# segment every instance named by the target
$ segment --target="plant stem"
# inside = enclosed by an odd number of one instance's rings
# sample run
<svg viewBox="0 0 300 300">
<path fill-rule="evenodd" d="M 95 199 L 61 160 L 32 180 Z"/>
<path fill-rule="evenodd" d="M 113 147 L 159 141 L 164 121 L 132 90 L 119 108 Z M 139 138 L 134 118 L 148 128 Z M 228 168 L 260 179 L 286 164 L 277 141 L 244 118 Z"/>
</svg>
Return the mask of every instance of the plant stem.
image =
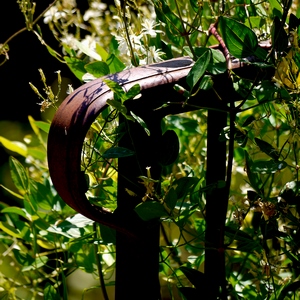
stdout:
<svg viewBox="0 0 300 300">
<path fill-rule="evenodd" d="M 129 48 L 131 55 L 134 66 L 137 67 L 138 65 L 138 64 L 135 57 L 132 45 L 130 39 L 130 37 L 126 21 L 126 0 L 124 0 L 124 4 L 122 10 L 123 8 L 123 19 L 124 25 L 126 36 L 128 43 Z"/>
<path fill-rule="evenodd" d="M 189 32 L 186 31 L 184 22 L 183 21 L 180 11 L 177 1 L 178 0 L 175 0 L 175 3 L 179 17 L 182 27 L 183 31 L 181 34 L 182 35 L 183 35 L 189 47 L 191 52 L 193 55 L 193 59 L 196 60 L 197 58 L 197 57 L 191 44 L 189 37 Z"/>
<path fill-rule="evenodd" d="M 102 267 L 101 260 L 100 258 L 102 257 L 100 253 L 98 255 L 98 244 L 96 243 L 94 244 L 96 259 L 98 272 L 100 283 L 101 289 L 103 294 L 104 300 L 109 300 L 105 284 Z M 94 233 L 95 232 L 94 236 L 96 241 L 98 240 L 99 236 L 98 237 L 99 226 L 95 221 L 93 224 Z"/>
</svg>

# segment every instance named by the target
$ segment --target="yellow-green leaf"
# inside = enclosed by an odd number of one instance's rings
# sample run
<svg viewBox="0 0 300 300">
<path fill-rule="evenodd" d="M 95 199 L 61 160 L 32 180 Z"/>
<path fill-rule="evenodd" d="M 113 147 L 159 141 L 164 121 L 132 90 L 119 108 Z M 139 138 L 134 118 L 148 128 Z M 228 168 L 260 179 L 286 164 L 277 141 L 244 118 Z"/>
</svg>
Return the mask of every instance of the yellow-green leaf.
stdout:
<svg viewBox="0 0 300 300">
<path fill-rule="evenodd" d="M 0 142 L 6 149 L 16 153 L 22 156 L 26 157 L 27 155 L 27 149 L 26 145 L 20 142 L 16 141 L 11 141 L 5 138 L 0 136 Z"/>
<path fill-rule="evenodd" d="M 0 229 L 1 229 L 6 233 L 13 237 L 20 238 L 21 238 L 21 236 L 18 230 L 13 227 L 5 222 L 0 222 Z"/>
</svg>

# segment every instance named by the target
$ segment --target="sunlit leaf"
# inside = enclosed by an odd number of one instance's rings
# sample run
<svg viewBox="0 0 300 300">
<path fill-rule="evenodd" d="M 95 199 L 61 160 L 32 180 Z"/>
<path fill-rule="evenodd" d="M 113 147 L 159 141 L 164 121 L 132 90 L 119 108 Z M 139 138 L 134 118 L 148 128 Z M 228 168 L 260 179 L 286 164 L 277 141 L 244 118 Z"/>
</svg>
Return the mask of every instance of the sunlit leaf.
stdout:
<svg viewBox="0 0 300 300">
<path fill-rule="evenodd" d="M 226 45 L 231 55 L 237 58 L 244 58 L 253 55 L 258 47 L 258 43 L 257 38 L 254 32 L 249 28 L 243 24 L 238 22 L 233 19 L 226 17 L 222 16 L 218 18 L 219 22 L 218 23 L 221 34 Z"/>
<path fill-rule="evenodd" d="M 10 157 L 9 159 L 9 163 L 10 167 L 11 175 L 13 181 L 18 190 L 22 193 L 26 193 L 28 191 L 29 185 L 29 179 L 28 174 L 24 167 L 23 166 L 18 160 L 13 157 Z"/>
<path fill-rule="evenodd" d="M 227 69 L 227 65 L 226 60 L 224 55 L 220 50 L 212 49 L 211 48 L 212 54 L 212 58 L 207 68 L 207 71 L 212 74 L 215 75 L 224 73 Z"/>
<path fill-rule="evenodd" d="M 96 43 L 96 51 L 100 56 L 104 62 L 106 61 L 109 56 L 109 55 L 105 49 L 98 43 Z"/>
<path fill-rule="evenodd" d="M 253 167 L 252 171 L 257 173 L 268 174 L 274 173 L 285 168 L 287 165 L 288 164 L 284 161 L 280 161 L 276 160 L 277 161 L 271 160 L 267 161 L 259 160 L 261 161 L 256 160 L 258 161 L 254 161 L 252 167 Z"/>
<path fill-rule="evenodd" d="M 91 74 L 97 78 L 107 75 L 110 73 L 110 70 L 108 66 L 105 62 L 101 61 L 95 61 L 97 62 L 92 62 L 85 65 L 84 67 L 87 72 Z"/>
<path fill-rule="evenodd" d="M 127 93 L 126 91 L 126 96 L 127 100 L 132 99 L 135 97 L 140 94 L 141 88 L 140 90 L 140 85 L 138 84 L 136 84 L 132 86 L 128 91 Z"/>
<path fill-rule="evenodd" d="M 0 220 L 0 229 L 2 230 L 9 235 L 16 238 L 21 238 L 21 234 L 20 233 L 17 229 L 10 225 L 6 222 L 1 222 Z"/>
<path fill-rule="evenodd" d="M 49 258 L 46 256 L 41 256 L 39 257 L 38 257 L 33 261 L 31 265 L 25 266 L 22 268 L 23 273 L 24 272 L 25 272 L 38 269 L 46 265 L 48 261 Z"/>
<path fill-rule="evenodd" d="M 203 90 L 207 90 L 212 88 L 214 84 L 212 77 L 209 75 L 204 75 L 199 84 L 199 89 Z"/>
<path fill-rule="evenodd" d="M 49 284 L 51 283 L 47 283 L 45 288 L 44 291 L 44 300 L 59 300 L 61 299 L 59 291 L 58 291 L 51 285 Z"/>
<path fill-rule="evenodd" d="M 204 50 L 198 58 L 187 76 L 186 80 L 188 84 L 191 89 L 194 88 L 206 71 L 210 61 L 211 57 L 211 50 L 208 48 L 203 48 Z"/>
<path fill-rule="evenodd" d="M 107 104 L 108 104 L 115 108 L 125 117 L 130 120 L 134 120 L 134 118 L 128 115 L 127 114 L 127 109 L 124 104 L 123 104 L 120 102 L 116 100 L 113 100 L 109 99 L 108 101 L 107 99 Z"/>
<path fill-rule="evenodd" d="M 0 185 L 1 187 L 11 195 L 19 199 L 23 200 L 24 198 L 23 196 L 9 189 L 1 184 Z"/>
<path fill-rule="evenodd" d="M 50 127 L 51 124 L 49 122 L 37 121 L 35 119 L 34 123 L 36 126 L 37 127 L 46 133 L 49 133 Z"/>
<path fill-rule="evenodd" d="M 150 134 L 151 134 L 149 129 L 148 128 L 147 124 L 145 123 L 143 119 L 138 116 L 131 111 L 130 112 L 130 113 L 133 117 L 144 129 L 147 135 L 150 136 Z"/>
<path fill-rule="evenodd" d="M 46 158 L 47 154 L 42 148 L 30 147 L 29 149 L 28 147 L 27 155 L 29 155 L 36 159 L 41 160 L 39 161 L 44 161 Z"/>
<path fill-rule="evenodd" d="M 277 0 L 269 0 L 270 7 L 274 18 L 276 15 L 280 20 L 282 17 L 282 10 L 283 10 L 281 6 L 279 1 Z"/>
<path fill-rule="evenodd" d="M 23 143 L 16 141 L 11 141 L 5 138 L 0 136 L 0 142 L 6 149 L 16 153 L 22 156 L 26 157 L 27 155 L 27 146 Z"/>
<path fill-rule="evenodd" d="M 65 56 L 64 59 L 65 60 L 67 64 L 70 69 L 79 80 L 82 80 L 83 75 L 87 72 L 86 71 L 84 67 L 85 66 L 85 62 L 77 58 L 73 57 L 69 57 Z"/>
<path fill-rule="evenodd" d="M 11 206 L 6 208 L 5 208 L 0 212 L 5 213 L 11 213 L 19 215 L 25 218 L 26 219 L 28 219 L 28 217 L 25 211 L 19 207 Z"/>
<path fill-rule="evenodd" d="M 107 58 L 106 62 L 109 67 L 110 71 L 111 74 L 119 72 L 125 69 L 126 66 L 124 65 L 118 57 L 113 54 L 109 54 L 111 55 Z"/>
</svg>

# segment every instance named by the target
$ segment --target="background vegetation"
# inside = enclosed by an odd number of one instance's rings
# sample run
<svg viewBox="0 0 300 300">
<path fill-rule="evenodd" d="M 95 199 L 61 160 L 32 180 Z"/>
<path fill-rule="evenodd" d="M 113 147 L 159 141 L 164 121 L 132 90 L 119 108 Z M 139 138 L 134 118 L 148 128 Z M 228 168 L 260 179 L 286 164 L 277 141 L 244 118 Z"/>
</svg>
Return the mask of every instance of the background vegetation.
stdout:
<svg viewBox="0 0 300 300">
<path fill-rule="evenodd" d="M 141 218 L 151 220 L 159 217 L 163 225 L 160 248 L 160 277 L 163 299 L 195 299 L 189 288 L 201 296 L 205 256 L 206 198 L 209 191 L 230 185 L 224 240 L 225 251 L 226 295 L 232 299 L 299 299 L 299 224 L 299 105 L 298 101 L 300 56 L 298 41 L 299 13 L 297 1 L 168 1 L 105 3 L 95 0 L 88 2 L 89 6 L 81 10 L 75 1 L 55 1 L 39 15 L 35 14 L 36 5 L 31 1 L 19 0 L 17 4 L 25 19 L 25 30 L 35 36 L 52 57 L 71 70 L 73 82 L 82 83 L 129 68 L 190 54 L 196 64 L 187 78 L 188 89 L 176 88 L 186 96 L 186 106 L 198 90 L 213 89 L 215 75 L 226 72 L 226 64 L 237 59 L 250 68 L 251 72 L 228 71 L 239 100 L 228 104 L 228 125 L 220 134 L 220 139 L 228 141 L 228 175 L 226 181 L 217 182 L 212 186 L 206 184 L 207 112 L 200 104 L 196 111 L 165 117 L 161 128 L 175 130 L 179 141 L 179 154 L 175 162 L 164 168 L 160 193 L 150 190 L 136 209 Z M 1 247 L 0 295 L 4 299 L 72 299 L 72 276 L 80 270 L 96 279 L 94 286 L 87 285 L 80 291 L 82 299 L 88 299 L 94 290 L 99 291 L 108 299 L 105 291 L 114 285 L 115 257 L 115 233 L 106 230 L 74 211 L 64 203 L 55 190 L 49 176 L 46 153 L 47 136 L 53 115 L 59 104 L 74 88 L 65 74 L 57 69 L 55 81 L 49 82 L 48 73 L 37 68 L 42 86 L 26 77 L 32 89 L 31 101 L 38 102 L 43 113 L 40 121 L 28 115 L 30 129 L 24 138 L 13 139 L 2 136 L 0 142 L 9 154 L 10 173 L 14 186 L 0 185 L 12 197 L 1 203 L 0 229 Z M 109 108 L 95 121 L 86 139 L 82 164 L 90 184 L 87 195 L 91 201 L 113 211 L 116 207 L 117 161 L 109 169 L 105 169 L 105 162 L 93 157 L 96 145 L 100 156 L 115 143 L 114 134 L 118 124 L 116 103 L 111 102 Z M 22 31 L 0 44 L 3 68 L 10 58 L 11 41 L 18 38 Z M 219 43 L 218 35 L 222 37 L 232 57 L 226 59 L 207 48 Z M 46 30 L 51 32 L 51 44 L 44 38 Z M 154 202 L 159 209 L 149 211 L 148 206 Z M 102 123 L 105 115 L 111 116 L 110 122 Z M 99 146 L 99 135 L 105 142 Z M 136 276 L 142 276 L 142 265 Z M 149 189 L 149 181 L 144 181 L 145 187 Z M 40 22 L 48 25 L 41 30 Z M 98 180 L 108 177 L 104 184 Z M 96 189 L 101 184 L 101 193 Z"/>
</svg>

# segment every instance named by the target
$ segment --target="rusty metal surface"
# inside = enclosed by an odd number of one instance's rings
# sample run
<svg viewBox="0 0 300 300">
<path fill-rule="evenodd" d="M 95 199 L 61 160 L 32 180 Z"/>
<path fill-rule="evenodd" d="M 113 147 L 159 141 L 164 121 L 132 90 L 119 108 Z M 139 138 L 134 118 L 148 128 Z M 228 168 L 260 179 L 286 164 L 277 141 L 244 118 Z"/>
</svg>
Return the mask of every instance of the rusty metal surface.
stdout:
<svg viewBox="0 0 300 300">
<path fill-rule="evenodd" d="M 84 188 L 82 186 L 83 180 L 80 168 L 81 155 L 84 139 L 92 123 L 103 109 L 105 109 L 107 100 L 112 98 L 113 94 L 101 78 L 83 85 L 65 99 L 58 109 L 52 121 L 48 138 L 48 162 L 50 174 L 55 188 L 63 200 L 70 206 L 78 212 L 95 221 L 111 227 L 121 232 L 131 234 L 125 223 L 121 224 L 114 214 L 101 209 L 91 204 L 86 197 Z M 182 57 L 155 64 L 135 68 L 123 71 L 106 77 L 117 82 L 126 90 L 130 89 L 134 84 L 139 84 L 142 91 L 153 87 L 175 82 L 185 77 L 189 72 L 194 63 L 190 57 Z"/>
</svg>

